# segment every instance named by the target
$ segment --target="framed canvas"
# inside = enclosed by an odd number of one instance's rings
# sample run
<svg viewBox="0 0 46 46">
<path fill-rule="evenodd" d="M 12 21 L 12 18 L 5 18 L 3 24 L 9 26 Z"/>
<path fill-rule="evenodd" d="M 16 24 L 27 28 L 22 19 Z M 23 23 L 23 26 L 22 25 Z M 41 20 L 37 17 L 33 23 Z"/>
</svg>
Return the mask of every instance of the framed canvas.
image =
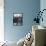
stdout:
<svg viewBox="0 0 46 46">
<path fill-rule="evenodd" d="M 16 26 L 22 26 L 23 24 L 23 13 L 14 13 L 13 16 L 13 25 Z"/>
</svg>

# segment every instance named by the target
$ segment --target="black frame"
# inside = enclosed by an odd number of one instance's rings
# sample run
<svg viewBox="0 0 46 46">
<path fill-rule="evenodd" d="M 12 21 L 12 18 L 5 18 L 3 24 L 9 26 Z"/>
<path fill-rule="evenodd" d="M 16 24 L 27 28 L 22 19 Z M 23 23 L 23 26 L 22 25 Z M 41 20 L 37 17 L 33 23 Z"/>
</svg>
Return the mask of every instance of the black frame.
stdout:
<svg viewBox="0 0 46 46">
<path fill-rule="evenodd" d="M 23 24 L 23 13 L 13 13 L 13 25 L 16 26 L 22 26 Z"/>
</svg>

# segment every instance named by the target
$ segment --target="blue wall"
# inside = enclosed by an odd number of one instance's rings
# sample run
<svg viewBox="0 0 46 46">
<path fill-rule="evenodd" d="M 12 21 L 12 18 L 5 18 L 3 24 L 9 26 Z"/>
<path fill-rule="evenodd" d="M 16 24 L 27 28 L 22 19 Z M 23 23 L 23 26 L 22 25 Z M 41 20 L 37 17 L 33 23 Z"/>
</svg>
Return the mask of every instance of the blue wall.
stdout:
<svg viewBox="0 0 46 46">
<path fill-rule="evenodd" d="M 10 41 L 17 41 L 21 38 L 25 36 L 31 29 L 32 25 L 32 20 L 33 22 L 34 17 L 36 17 L 36 14 L 35 14 L 38 10 L 39 12 L 40 6 L 40 0 L 7 0 L 3 1 L 5 2 L 4 6 L 5 5 L 4 9 L 5 7 L 4 12 L 5 17 L 4 15 L 5 19 L 4 17 L 5 23 L 4 22 L 5 26 L 4 24 L 5 28 L 5 30 L 4 28 L 5 32 L 5 40 Z M 23 13 L 23 26 L 13 26 L 13 13 Z"/>
</svg>

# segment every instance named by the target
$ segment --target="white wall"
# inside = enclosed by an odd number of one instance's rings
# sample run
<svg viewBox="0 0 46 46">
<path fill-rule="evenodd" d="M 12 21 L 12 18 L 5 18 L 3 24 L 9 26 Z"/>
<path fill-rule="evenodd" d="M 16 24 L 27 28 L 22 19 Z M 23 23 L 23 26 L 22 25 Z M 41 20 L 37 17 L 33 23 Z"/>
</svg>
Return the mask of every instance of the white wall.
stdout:
<svg viewBox="0 0 46 46">
<path fill-rule="evenodd" d="M 4 0 L 0 0 L 0 42 L 4 41 Z"/>
<path fill-rule="evenodd" d="M 40 10 L 46 9 L 46 0 L 40 0 Z M 42 25 L 46 27 L 46 12 L 45 10 L 42 16 L 43 18 L 43 22 L 40 21 L 40 25 Z M 45 41 L 45 43 L 46 43 L 46 42 Z"/>
<path fill-rule="evenodd" d="M 44 8 L 46 9 L 46 0 L 40 0 L 40 5 L 41 9 L 45 9 Z"/>
<path fill-rule="evenodd" d="M 46 9 L 46 0 L 40 0 L 40 10 L 43 11 L 41 10 Z M 43 23 L 42 20 L 40 24 L 44 26 L 46 26 L 46 11 L 44 11 L 42 16 L 43 18 Z"/>
</svg>

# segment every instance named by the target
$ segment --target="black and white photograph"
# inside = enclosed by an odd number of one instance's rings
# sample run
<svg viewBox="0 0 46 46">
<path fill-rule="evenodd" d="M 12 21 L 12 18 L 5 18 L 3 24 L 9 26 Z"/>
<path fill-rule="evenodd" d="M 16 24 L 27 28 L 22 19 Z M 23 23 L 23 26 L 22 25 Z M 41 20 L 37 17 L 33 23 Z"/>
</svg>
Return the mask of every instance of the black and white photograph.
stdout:
<svg viewBox="0 0 46 46">
<path fill-rule="evenodd" d="M 23 14 L 21 13 L 17 13 L 13 15 L 13 25 L 16 26 L 22 26 L 23 24 Z"/>
</svg>

